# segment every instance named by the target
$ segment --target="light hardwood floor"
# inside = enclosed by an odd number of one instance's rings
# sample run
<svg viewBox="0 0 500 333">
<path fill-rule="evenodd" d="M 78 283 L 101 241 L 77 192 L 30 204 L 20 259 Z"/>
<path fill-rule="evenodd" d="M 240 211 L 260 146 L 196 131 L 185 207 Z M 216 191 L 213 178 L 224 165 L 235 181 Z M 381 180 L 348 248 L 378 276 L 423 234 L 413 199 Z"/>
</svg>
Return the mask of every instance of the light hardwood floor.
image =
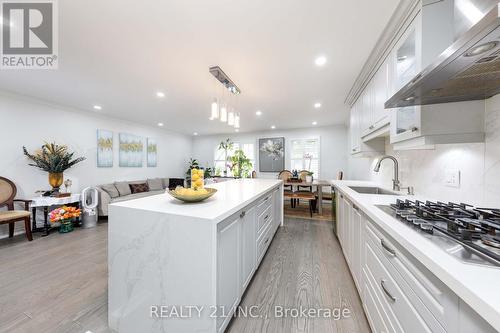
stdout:
<svg viewBox="0 0 500 333">
<path fill-rule="evenodd" d="M 107 327 L 107 224 L 103 223 L 94 229 L 79 229 L 72 233 L 62 235 L 55 233 L 45 238 L 36 237 L 33 242 L 27 242 L 23 236 L 0 240 L 0 332 L 90 332 L 94 333 L 111 332 Z M 356 291 L 337 240 L 332 231 L 331 222 L 286 218 L 284 227 L 280 228 L 241 303 L 243 307 L 256 306 L 263 318 L 235 317 L 226 331 L 231 333 L 250 332 L 315 332 L 319 333 L 334 332 L 370 332 Z M 275 305 L 290 308 L 348 308 L 351 312 L 350 317 L 339 320 L 285 317 L 277 319 L 274 315 Z"/>
</svg>

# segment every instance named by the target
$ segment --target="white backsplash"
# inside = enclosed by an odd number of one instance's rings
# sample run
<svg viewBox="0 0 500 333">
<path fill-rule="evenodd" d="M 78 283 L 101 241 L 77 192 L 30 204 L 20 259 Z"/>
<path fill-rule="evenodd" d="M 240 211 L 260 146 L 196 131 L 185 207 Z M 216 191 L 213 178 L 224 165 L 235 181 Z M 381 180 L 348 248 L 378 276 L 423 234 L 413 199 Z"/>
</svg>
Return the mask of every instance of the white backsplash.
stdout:
<svg viewBox="0 0 500 333">
<path fill-rule="evenodd" d="M 394 156 L 398 159 L 400 168 L 400 179 L 403 186 L 412 185 L 415 189 L 415 193 L 424 195 L 430 198 L 445 201 L 463 202 L 481 206 L 500 207 L 500 94 L 487 101 L 485 123 L 486 139 L 484 143 L 438 145 L 432 150 L 416 150 L 394 151 L 388 141 L 386 141 L 386 153 Z M 379 173 L 372 172 L 376 159 L 358 158 L 350 158 L 348 174 L 350 179 L 359 179 L 372 180 L 387 187 L 392 186 L 393 170 L 392 161 L 384 161 Z M 460 187 L 445 186 L 445 174 L 447 169 L 460 171 Z"/>
</svg>

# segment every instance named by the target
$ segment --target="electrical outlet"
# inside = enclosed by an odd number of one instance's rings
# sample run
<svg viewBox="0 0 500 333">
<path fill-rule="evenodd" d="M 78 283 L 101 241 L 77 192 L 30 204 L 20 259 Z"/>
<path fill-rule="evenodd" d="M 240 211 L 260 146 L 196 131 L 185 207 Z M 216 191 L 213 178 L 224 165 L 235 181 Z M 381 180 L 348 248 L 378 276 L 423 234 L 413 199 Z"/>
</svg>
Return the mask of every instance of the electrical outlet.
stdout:
<svg viewBox="0 0 500 333">
<path fill-rule="evenodd" d="M 459 188 L 460 186 L 460 170 L 456 169 L 446 169 L 445 172 L 445 179 L 444 181 L 446 186 Z"/>
</svg>

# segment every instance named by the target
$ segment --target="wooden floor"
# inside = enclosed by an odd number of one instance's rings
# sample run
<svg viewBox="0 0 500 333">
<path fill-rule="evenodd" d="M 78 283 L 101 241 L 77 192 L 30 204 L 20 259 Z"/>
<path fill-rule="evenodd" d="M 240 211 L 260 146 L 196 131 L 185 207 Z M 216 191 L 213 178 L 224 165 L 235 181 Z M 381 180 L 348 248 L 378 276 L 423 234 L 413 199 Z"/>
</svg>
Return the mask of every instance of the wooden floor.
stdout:
<svg viewBox="0 0 500 333">
<path fill-rule="evenodd" d="M 0 332 L 34 332 L 38 333 L 79 332 L 111 332 L 107 327 L 107 224 L 102 224 L 94 229 L 79 229 L 72 233 L 62 235 L 55 233 L 45 238 L 36 237 L 33 242 L 27 242 L 22 236 L 0 240 Z M 280 228 L 241 303 L 242 307 L 256 306 L 260 314 L 259 318 L 237 317 L 233 319 L 227 331 L 232 333 L 281 332 L 351 332 L 361 333 L 370 331 L 357 294 L 336 238 L 332 232 L 331 222 L 286 218 L 284 227 Z M 326 308 L 348 308 L 351 313 L 350 317 L 338 320 L 329 319 L 295 318 L 291 316 L 280 318 L 273 316 L 277 306 L 290 309 L 300 307 L 321 309 Z"/>
</svg>

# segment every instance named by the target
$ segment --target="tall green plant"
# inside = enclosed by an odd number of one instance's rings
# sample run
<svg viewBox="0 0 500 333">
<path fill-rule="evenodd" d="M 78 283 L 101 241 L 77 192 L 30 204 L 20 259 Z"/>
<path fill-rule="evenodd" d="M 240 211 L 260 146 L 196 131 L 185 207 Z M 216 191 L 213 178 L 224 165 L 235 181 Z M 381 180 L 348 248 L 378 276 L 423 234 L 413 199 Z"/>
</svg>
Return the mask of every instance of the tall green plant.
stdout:
<svg viewBox="0 0 500 333">
<path fill-rule="evenodd" d="M 234 142 L 231 141 L 230 138 L 228 138 L 224 141 L 222 141 L 219 143 L 218 150 L 224 150 L 224 160 L 227 161 L 228 161 L 228 151 L 231 151 L 234 147 Z M 224 169 L 224 175 L 227 175 L 227 166 L 225 166 Z"/>
<path fill-rule="evenodd" d="M 227 159 L 230 163 L 230 167 L 234 177 L 241 177 L 248 178 L 253 166 L 250 160 L 240 148 L 234 152 L 234 154 Z"/>
<path fill-rule="evenodd" d="M 50 173 L 61 173 L 86 159 L 85 157 L 80 157 L 73 159 L 74 153 L 68 151 L 68 147 L 64 145 L 58 145 L 55 143 L 45 143 L 40 149 L 31 154 L 27 150 L 23 145 L 23 151 L 25 156 L 33 162 L 28 164 Z"/>
</svg>

